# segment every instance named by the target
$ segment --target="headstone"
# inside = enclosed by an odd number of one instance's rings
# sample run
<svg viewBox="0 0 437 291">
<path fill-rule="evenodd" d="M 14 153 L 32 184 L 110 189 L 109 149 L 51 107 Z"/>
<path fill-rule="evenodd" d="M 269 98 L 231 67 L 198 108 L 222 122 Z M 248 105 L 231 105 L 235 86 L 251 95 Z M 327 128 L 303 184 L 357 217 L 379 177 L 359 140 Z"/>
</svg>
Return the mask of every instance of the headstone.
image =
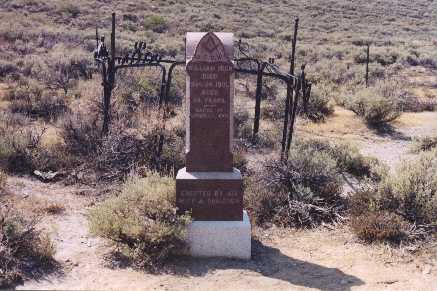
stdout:
<svg viewBox="0 0 437 291">
<path fill-rule="evenodd" d="M 186 167 L 178 171 L 176 179 L 176 204 L 180 213 L 190 211 L 194 220 L 190 227 L 188 236 L 190 242 L 191 254 L 197 256 L 219 256 L 243 258 L 250 258 L 250 224 L 247 214 L 243 210 L 243 184 L 240 170 L 233 168 L 232 142 L 233 131 L 234 67 L 232 62 L 233 58 L 233 33 L 210 33 L 187 33 L 186 44 L 186 57 L 187 85 L 186 104 L 187 108 L 186 127 Z"/>
<path fill-rule="evenodd" d="M 186 165 L 188 172 L 207 171 L 207 172 L 222 171 L 231 172 L 233 168 L 233 159 L 231 151 L 231 124 L 233 96 L 233 65 L 220 39 L 213 33 L 208 33 L 199 42 L 192 58 L 187 64 L 186 70 L 189 77 L 187 99 L 189 114 Z"/>
<path fill-rule="evenodd" d="M 232 141 L 234 84 L 233 53 L 232 34 L 228 33 L 215 34 L 211 33 L 187 33 L 187 92 L 186 96 L 187 114 L 186 168 L 179 171 L 177 182 L 177 205 L 180 211 L 191 210 L 194 220 L 243 220 L 243 197 L 242 180 L 240 172 L 233 168 Z M 223 44 L 219 37 L 223 38 L 227 43 L 227 47 Z"/>
</svg>

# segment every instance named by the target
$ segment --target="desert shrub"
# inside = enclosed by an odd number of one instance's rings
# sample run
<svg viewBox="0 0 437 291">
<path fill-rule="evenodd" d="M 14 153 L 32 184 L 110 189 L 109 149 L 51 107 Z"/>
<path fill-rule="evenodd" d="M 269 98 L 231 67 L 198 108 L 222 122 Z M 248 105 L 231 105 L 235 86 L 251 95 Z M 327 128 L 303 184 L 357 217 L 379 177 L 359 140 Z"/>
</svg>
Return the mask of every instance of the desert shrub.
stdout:
<svg viewBox="0 0 437 291">
<path fill-rule="evenodd" d="M 437 148 L 431 151 L 421 153 L 418 158 L 410 161 L 403 161 L 397 169 L 395 174 L 386 178 L 382 183 L 379 190 L 382 195 L 395 197 L 399 202 L 399 209 L 407 220 L 419 224 L 437 224 Z"/>
<path fill-rule="evenodd" d="M 185 247 L 186 226 L 190 221 L 190 215 L 177 215 L 175 204 L 175 183 L 173 178 L 159 176 L 158 174 L 149 172 L 146 177 L 142 178 L 135 176 L 130 177 L 122 187 L 120 194 L 107 200 L 92 210 L 89 216 L 91 232 L 108 239 L 120 248 L 122 253 L 132 261 L 138 268 L 155 269 L 175 252 Z"/>
<path fill-rule="evenodd" d="M 44 88 L 40 83 L 35 80 L 31 79 L 21 79 L 15 87 L 8 91 L 6 98 L 11 101 L 17 100 L 30 99 L 40 99 L 43 93 L 44 89 Z"/>
<path fill-rule="evenodd" d="M 318 61 L 313 65 L 309 66 L 307 72 L 308 76 L 311 76 L 311 80 L 316 84 L 324 82 L 328 82 L 338 86 L 354 80 L 357 74 L 353 66 L 345 62 L 333 62 L 327 59 L 323 59 Z"/>
<path fill-rule="evenodd" d="M 396 244 L 398 244 L 407 238 L 409 234 L 410 225 L 400 216 L 392 212 L 384 211 L 379 211 L 375 212 L 369 212 L 352 218 L 350 223 L 352 231 L 356 234 L 358 238 L 366 242 L 379 242 L 384 241 Z"/>
<path fill-rule="evenodd" d="M 0 139 L 0 162 L 6 167 L 8 171 L 16 173 L 27 173 L 33 170 L 33 154 L 38 148 L 42 134 L 42 132 L 30 129 L 24 129 L 13 131 L 5 130 L 3 129 L 4 134 Z"/>
<path fill-rule="evenodd" d="M 246 133 L 244 131 L 246 130 L 245 126 L 249 123 L 250 117 L 249 119 L 249 114 L 247 110 L 242 110 L 244 111 L 236 111 L 234 114 L 234 137 L 241 137 L 246 135 Z"/>
<path fill-rule="evenodd" d="M 68 151 L 72 154 L 81 157 L 87 157 L 97 153 L 98 148 L 101 143 L 101 128 L 99 125 L 99 121 L 97 116 L 91 114 L 79 113 L 80 112 L 66 116 L 62 122 L 62 130 L 61 134 Z"/>
<path fill-rule="evenodd" d="M 157 111 L 152 110 L 156 107 L 147 107 L 147 111 L 143 112 L 140 108 L 128 114 L 121 109 L 114 113 L 108 134 L 102 135 L 99 118 L 93 114 L 78 113 L 64 118 L 62 134 L 68 153 L 76 157 L 78 162 L 83 162 L 96 171 L 98 179 L 107 180 L 122 180 L 134 169 L 138 167 L 144 167 L 156 170 L 161 173 L 171 175 L 184 165 L 184 136 L 184 132 L 170 126 L 165 129 L 161 130 L 161 126 L 156 123 L 162 119 L 155 119 Z M 159 144 L 161 144 L 161 156 L 157 156 Z"/>
<path fill-rule="evenodd" d="M 54 202 L 50 203 L 48 203 L 43 209 L 44 212 L 50 215 L 55 215 L 63 213 L 66 209 L 64 205 Z"/>
<path fill-rule="evenodd" d="M 273 223 L 284 226 L 312 227 L 324 222 L 331 222 L 339 219 L 346 208 L 346 202 L 341 196 L 343 183 L 342 174 L 347 173 L 374 183 L 384 179 L 388 172 L 387 167 L 379 163 L 376 159 L 362 156 L 357 149 L 347 144 L 330 142 L 318 139 L 310 139 L 297 142 L 292 146 L 288 161 L 269 160 L 255 177 L 247 180 L 246 205 L 253 215 L 257 224 Z"/>
<path fill-rule="evenodd" d="M 119 131 L 114 128 L 113 127 L 107 136 L 103 137 L 101 142 L 97 148 L 97 153 L 96 157 L 97 169 L 103 172 L 102 177 L 106 179 L 118 178 L 122 178 L 127 174 L 137 167 L 140 163 L 144 162 L 145 156 L 153 155 L 153 147 L 155 135 L 140 135 L 135 132 Z"/>
<path fill-rule="evenodd" d="M 262 93 L 261 97 L 262 99 L 271 100 L 276 100 L 279 92 L 278 83 L 271 79 L 265 78 L 263 79 L 262 88 Z"/>
<path fill-rule="evenodd" d="M 76 18 L 80 13 L 80 7 L 74 4 L 67 1 L 63 1 L 65 2 L 61 2 L 61 4 L 59 8 L 60 13 L 64 13 L 71 17 Z"/>
<path fill-rule="evenodd" d="M 8 171 L 14 173 L 31 173 L 35 170 L 47 171 L 50 170 L 55 171 L 65 167 L 69 164 L 70 158 L 66 153 L 64 148 L 60 145 L 49 147 L 43 147 L 40 142 L 43 131 L 39 131 L 34 129 L 22 129 L 14 132 L 10 132 L 9 135 L 0 138 L 0 164 L 3 164 Z"/>
<path fill-rule="evenodd" d="M 2 60 L 0 62 L 0 78 L 11 76 L 13 77 L 18 73 L 19 69 L 16 64 L 13 63 L 8 61 Z"/>
<path fill-rule="evenodd" d="M 261 117 L 264 119 L 268 119 L 274 121 L 279 120 L 283 118 L 285 113 L 285 100 L 274 100 L 270 101 L 269 99 L 269 102 L 264 102 L 263 106 L 261 108 Z"/>
<path fill-rule="evenodd" d="M 64 94 L 67 95 L 69 91 L 75 87 L 79 78 L 89 79 L 90 75 L 90 67 L 91 63 L 87 54 L 80 50 L 68 48 L 63 45 L 58 45 L 53 48 L 52 56 L 46 61 L 42 72 L 40 72 L 39 76 L 50 88 L 58 90 L 63 90 Z M 68 51 L 68 54 L 65 52 Z"/>
<path fill-rule="evenodd" d="M 44 146 L 39 144 L 36 149 L 32 153 L 31 159 L 32 165 L 31 167 L 32 171 L 37 170 L 45 172 L 50 171 L 57 171 L 76 166 L 76 161 L 68 152 L 66 148 L 63 144 L 57 144 L 49 146 Z"/>
<path fill-rule="evenodd" d="M 243 147 L 237 147 L 237 149 L 234 149 L 233 160 L 233 166 L 239 170 L 244 176 L 248 171 L 248 161 L 246 157 L 246 153 Z"/>
<path fill-rule="evenodd" d="M 341 196 L 342 186 L 341 177 L 337 168 L 337 163 L 325 152 L 310 151 L 296 147 L 291 150 L 288 162 L 272 160 L 266 162 L 260 176 L 250 181 L 247 186 L 246 205 L 255 218 L 257 224 L 272 223 L 283 226 L 312 227 L 324 222 L 330 222 L 335 221 L 343 210 L 343 204 Z"/>
<path fill-rule="evenodd" d="M 65 100 L 61 97 L 57 96 L 55 92 L 45 91 L 43 87 L 34 80 L 26 80 L 19 83 L 18 86 L 9 91 L 8 96 L 9 100 L 11 100 L 10 109 L 13 113 L 19 113 L 24 114 L 30 117 L 42 117 L 49 120 L 55 119 L 69 110 Z"/>
<path fill-rule="evenodd" d="M 394 120 L 400 116 L 402 110 L 399 96 L 395 95 L 399 92 L 397 90 L 391 91 L 383 84 L 378 84 L 374 87 L 364 88 L 358 91 L 348 100 L 346 100 L 346 107 L 351 110 L 366 121 L 370 126 L 379 126 Z"/>
<path fill-rule="evenodd" d="M 150 106 L 157 105 L 159 100 L 159 85 L 160 79 L 158 75 L 150 72 L 133 72 L 123 71 L 119 73 L 120 83 L 117 94 L 118 93 L 122 102 L 129 107 L 129 109 L 133 110 L 141 104 L 146 104 Z"/>
<path fill-rule="evenodd" d="M 165 32 L 168 28 L 168 24 L 166 20 L 163 16 L 159 15 L 147 15 L 144 17 L 144 21 L 143 25 L 146 30 L 151 30 L 154 32 L 160 33 Z"/>
<path fill-rule="evenodd" d="M 179 169 L 185 166 L 185 131 L 182 131 L 178 128 L 173 128 L 168 130 L 163 133 L 163 148 L 160 156 L 155 163 L 156 170 L 165 175 L 175 175 Z M 146 165 L 151 168 L 155 167 L 152 160 L 151 162 L 146 156 Z M 151 155 L 147 156 L 151 158 Z"/>
<path fill-rule="evenodd" d="M 425 136 L 425 137 L 414 139 L 412 149 L 414 152 L 429 151 L 435 148 L 437 148 L 437 136 L 431 137 L 429 136 Z"/>
<path fill-rule="evenodd" d="M 7 177 L 6 173 L 2 170 L 0 168 L 0 191 L 4 189 L 6 185 L 7 181 Z"/>
<path fill-rule="evenodd" d="M 299 151 L 314 153 L 319 152 L 323 152 L 336 162 L 337 166 L 338 172 L 348 173 L 358 177 L 366 177 L 374 180 L 378 180 L 389 170 L 375 158 L 363 156 L 356 147 L 354 147 L 346 143 L 336 143 L 320 139 L 308 139 L 304 140 L 298 141 L 295 146 Z"/>
<path fill-rule="evenodd" d="M 437 182 L 435 173 L 437 168 L 437 149 L 429 152 L 422 153 L 417 160 L 403 162 L 393 175 L 385 175 L 380 183 L 358 191 L 348 199 L 351 218 L 350 224 L 353 232 L 360 238 L 368 242 L 383 241 L 394 243 L 424 238 L 436 228 L 437 222 Z"/>
<path fill-rule="evenodd" d="M 264 148 L 274 148 L 275 144 L 279 144 L 279 141 L 278 128 L 274 128 L 276 129 L 264 129 L 266 130 L 261 129 L 255 137 L 254 139 L 251 135 L 246 137 L 247 141 L 251 140 L 252 144 L 251 147 Z"/>
<path fill-rule="evenodd" d="M 368 60 L 372 63 L 375 62 L 383 66 L 386 66 L 391 65 L 395 63 L 399 60 L 400 56 L 398 51 L 391 49 L 387 48 L 383 48 L 371 47 L 370 50 L 370 60 Z M 354 56 L 354 61 L 358 64 L 363 64 L 365 63 L 367 58 L 365 49 L 363 49 L 360 53 Z"/>
<path fill-rule="evenodd" d="M 302 107 L 300 110 L 301 115 L 303 115 L 314 121 L 321 121 L 334 112 L 333 106 L 330 102 L 329 94 L 326 90 L 320 89 L 316 88 L 312 90 L 311 95 L 308 99 L 308 101 L 301 105 Z"/>
<path fill-rule="evenodd" d="M 17 173 L 30 173 L 36 170 L 46 171 L 50 170 L 55 171 L 65 167 L 71 163 L 71 159 L 65 148 L 62 144 L 45 145 L 41 142 L 47 128 L 39 128 L 30 124 L 29 121 L 20 114 L 6 113 L 0 116 L 0 165 L 10 172 Z"/>
<path fill-rule="evenodd" d="M 23 280 L 28 274 L 30 270 L 36 271 L 37 269 L 43 270 L 54 265 L 53 255 L 55 251 L 55 247 L 48 237 L 35 229 L 35 219 L 26 218 L 19 214 L 19 212 L 7 205 L 0 205 L 0 288 L 5 288 Z"/>
<path fill-rule="evenodd" d="M 253 133 L 253 120 L 249 118 L 249 114 L 246 112 L 238 112 L 234 116 L 234 137 L 238 139 L 238 143 L 246 147 L 267 148 L 272 148 L 280 142 L 279 136 L 279 132 L 280 128 L 276 127 L 267 129 L 260 128 L 258 133 L 254 138 Z"/>
<path fill-rule="evenodd" d="M 421 51 L 413 50 L 409 52 L 409 53 L 404 59 L 403 61 L 407 64 L 413 66 L 422 66 L 427 67 L 432 69 L 436 69 L 437 67 L 437 55 L 431 50 L 425 50 Z"/>
</svg>

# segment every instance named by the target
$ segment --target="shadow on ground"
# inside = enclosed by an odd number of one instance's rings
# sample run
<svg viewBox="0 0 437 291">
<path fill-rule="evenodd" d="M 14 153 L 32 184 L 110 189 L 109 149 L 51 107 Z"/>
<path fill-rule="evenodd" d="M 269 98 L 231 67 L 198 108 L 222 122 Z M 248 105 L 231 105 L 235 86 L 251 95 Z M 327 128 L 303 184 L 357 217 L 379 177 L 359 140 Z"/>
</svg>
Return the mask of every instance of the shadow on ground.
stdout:
<svg viewBox="0 0 437 291">
<path fill-rule="evenodd" d="M 185 257 L 180 257 L 169 262 L 167 271 L 173 274 L 183 276 L 203 276 L 215 270 L 228 269 L 237 269 L 248 270 L 259 273 L 264 276 L 285 281 L 294 285 L 323 290 L 350 290 L 354 286 L 359 286 L 365 284 L 362 280 L 354 276 L 346 274 L 336 268 L 330 268 L 296 259 L 284 255 L 279 249 L 267 246 L 256 240 L 252 240 L 252 260 L 248 261 L 225 259 L 204 259 Z"/>
<path fill-rule="evenodd" d="M 384 138 L 388 138 L 394 140 L 407 141 L 411 141 L 411 137 L 410 137 L 399 131 L 396 128 L 389 124 L 382 124 L 380 125 L 370 126 L 370 125 L 367 127 L 377 135 Z"/>
<path fill-rule="evenodd" d="M 2 288 L 8 288 L 7 290 L 16 290 L 14 289 L 8 289 L 13 288 L 23 284 L 25 280 L 34 280 L 37 282 L 41 280 L 47 280 L 51 275 L 60 276 L 64 276 L 63 266 L 58 262 L 54 260 L 50 260 L 45 262 L 37 262 L 32 259 L 34 258 L 30 258 L 23 263 L 19 270 L 20 275 L 9 279 L 2 278 L 0 273 L 0 290 L 5 290 Z"/>
</svg>

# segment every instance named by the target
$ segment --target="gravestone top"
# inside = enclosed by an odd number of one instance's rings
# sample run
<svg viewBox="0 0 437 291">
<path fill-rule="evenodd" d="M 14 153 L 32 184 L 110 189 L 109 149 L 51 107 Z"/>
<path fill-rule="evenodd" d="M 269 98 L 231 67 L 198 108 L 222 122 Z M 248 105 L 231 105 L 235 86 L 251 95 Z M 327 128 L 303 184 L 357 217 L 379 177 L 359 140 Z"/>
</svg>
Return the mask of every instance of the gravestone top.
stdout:
<svg viewBox="0 0 437 291">
<path fill-rule="evenodd" d="M 233 171 L 232 140 L 233 115 L 234 77 L 234 69 L 232 61 L 233 53 L 232 33 L 221 33 L 217 34 L 211 32 L 207 33 L 187 33 L 187 63 L 186 68 L 188 76 L 187 81 L 187 147 L 186 164 L 188 172 L 204 171 L 209 172 L 229 172 Z"/>
<path fill-rule="evenodd" d="M 208 34 L 205 32 L 188 32 L 186 36 L 186 58 L 187 62 L 191 60 L 195 53 L 197 47 L 201 39 Z M 233 37 L 233 33 L 219 32 L 214 33 L 210 32 L 208 33 L 215 35 L 219 39 L 223 45 L 226 56 L 229 60 L 232 60 L 234 55 Z"/>
</svg>

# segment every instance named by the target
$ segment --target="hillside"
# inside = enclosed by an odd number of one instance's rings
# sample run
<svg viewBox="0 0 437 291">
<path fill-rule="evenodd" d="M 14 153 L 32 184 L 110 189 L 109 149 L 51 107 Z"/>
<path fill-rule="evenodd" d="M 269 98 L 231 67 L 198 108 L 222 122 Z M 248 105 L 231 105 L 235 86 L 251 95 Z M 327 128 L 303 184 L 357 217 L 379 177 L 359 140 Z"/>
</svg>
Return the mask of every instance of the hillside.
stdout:
<svg viewBox="0 0 437 291">
<path fill-rule="evenodd" d="M 257 290 L 437 290 L 437 187 L 437 0 L 295 0 L 192 0 L 93 0 L 0 0 L 0 114 L 0 288 L 44 289 Z M 308 105 L 299 99 L 289 161 L 279 160 L 287 88 L 283 82 L 265 77 L 262 84 L 260 132 L 254 137 L 256 77 L 240 74 L 235 78 L 234 166 L 241 170 L 244 180 L 244 208 L 248 210 L 252 225 L 252 260 L 198 259 L 173 255 L 177 244 L 172 241 L 176 226 L 173 186 L 175 173 L 185 165 L 185 105 L 186 75 L 182 65 L 175 70 L 166 107 L 159 106 L 161 83 L 159 69 L 118 70 L 109 111 L 111 123 L 107 134 L 103 130 L 102 78 L 93 56 L 96 48 L 96 28 L 108 45 L 112 11 L 116 13 L 116 50 L 121 54 L 131 51 L 136 41 L 145 41 L 148 49 L 168 59 L 185 60 L 185 33 L 191 31 L 221 31 L 234 33 L 236 46 L 239 39 L 248 44 L 250 55 L 266 62 L 270 57 L 284 71 L 288 71 L 295 20 L 299 19 L 295 76 L 301 76 L 300 66 L 305 64 L 306 79 L 313 85 Z M 141 199 L 169 190 L 171 195 L 155 209 Z M 369 84 L 365 85 L 366 45 L 370 45 Z M 146 179 L 154 175 L 159 178 L 153 183 Z"/>
</svg>

